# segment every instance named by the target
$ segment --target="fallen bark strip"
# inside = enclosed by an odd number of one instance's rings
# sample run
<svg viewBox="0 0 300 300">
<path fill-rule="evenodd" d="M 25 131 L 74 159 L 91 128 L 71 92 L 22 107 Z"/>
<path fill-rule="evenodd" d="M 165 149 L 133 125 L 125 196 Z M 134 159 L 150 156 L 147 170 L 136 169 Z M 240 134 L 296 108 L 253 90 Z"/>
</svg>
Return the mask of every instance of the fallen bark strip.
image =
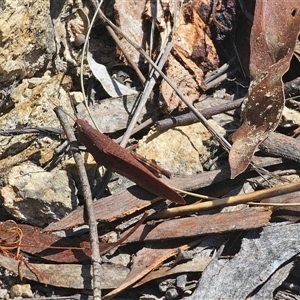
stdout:
<svg viewBox="0 0 300 300">
<path fill-rule="evenodd" d="M 211 215 L 204 215 L 170 220 L 162 222 L 155 227 L 145 224 L 140 226 L 126 241 L 126 243 L 145 241 L 167 240 L 171 239 L 184 238 L 212 234 L 218 234 L 230 231 L 241 230 L 245 230 L 262 227 L 267 225 L 271 217 L 272 211 L 270 208 L 254 207 L 256 208 L 249 208 L 244 210 L 220 213 L 218 213 Z M 126 235 L 128 229 L 120 236 Z"/>
<path fill-rule="evenodd" d="M 139 287 L 140 286 L 150 281 L 159 279 L 160 278 L 176 274 L 182 273 L 186 273 L 197 272 L 195 273 L 203 272 L 204 270 L 211 261 L 212 257 L 203 256 L 197 255 L 191 260 L 185 263 L 181 263 L 177 265 L 174 267 L 161 267 L 158 269 L 153 271 L 147 275 L 133 286 L 133 288 Z"/>
<path fill-rule="evenodd" d="M 197 240 L 183 245 L 180 241 L 174 241 L 166 243 L 146 243 L 145 247 L 136 253 L 133 259 L 131 270 L 128 276 L 124 282 L 118 287 L 103 297 L 103 299 L 107 300 L 112 298 L 125 289 L 135 283 L 161 264 L 163 262 L 169 258 L 177 254 L 179 250 L 186 250 L 198 244 L 201 241 Z"/>
<path fill-rule="evenodd" d="M 126 216 L 148 207 L 153 203 L 161 199 L 162 198 L 157 197 L 136 185 L 108 197 L 103 198 L 93 203 L 96 219 L 100 222 L 111 222 L 115 220 Z M 177 179 L 177 178 L 165 180 L 164 182 L 181 189 L 190 190 L 195 189 L 195 185 L 198 188 L 204 187 L 216 182 L 222 181 L 230 176 L 229 169 L 228 166 L 224 171 L 218 170 Z M 44 229 L 46 231 L 56 231 L 79 226 L 85 223 L 84 214 L 84 207 L 80 207 L 59 221 L 51 224 Z"/>
<path fill-rule="evenodd" d="M 111 222 L 115 220 L 132 214 L 148 207 L 152 204 L 161 199 L 135 185 L 108 197 L 103 198 L 93 203 L 96 218 L 98 222 Z M 171 186 L 184 190 L 190 191 L 199 189 L 222 181 L 230 177 L 229 166 L 225 166 L 221 169 L 184 177 L 180 177 L 168 179 L 164 179 L 164 182 Z M 59 221 L 51 224 L 44 229 L 46 231 L 55 231 L 64 230 L 82 225 L 86 223 L 84 215 L 84 207 L 79 207 L 68 215 Z M 263 160 L 257 159 L 256 162 L 262 166 L 272 165 L 281 163 L 281 159 L 275 159 L 263 158 Z"/>
<path fill-rule="evenodd" d="M 43 282 L 43 278 L 40 278 L 41 274 L 47 282 L 47 284 L 59 287 L 77 289 L 91 289 L 92 275 L 91 277 L 92 269 L 92 265 L 70 264 L 39 264 L 33 263 L 28 266 L 24 263 L 20 264 L 20 261 L 6 256 L 0 255 L 0 265 L 6 269 L 17 274 L 22 274 L 22 277 L 30 280 Z M 100 281 L 102 289 L 110 289 L 118 287 L 122 283 L 129 273 L 129 269 L 120 265 L 106 264 L 102 264 L 100 267 L 101 274 L 100 275 Z"/>
<path fill-rule="evenodd" d="M 260 290 L 267 288 L 264 286 L 274 280 L 273 276 L 276 276 L 276 272 L 283 266 L 292 261 L 296 264 L 297 256 L 300 251 L 300 224 L 296 224 L 276 223 L 263 228 L 249 231 L 242 240 L 241 248 L 237 254 L 231 259 L 216 259 L 212 261 L 203 273 L 197 287 L 192 296 L 184 299 L 190 300 L 215 299 L 272 299 L 274 294 L 271 285 L 269 291 L 271 297 L 254 297 Z M 279 282 L 276 288 L 280 286 Z"/>
<path fill-rule="evenodd" d="M 111 222 L 119 218 L 121 218 L 134 213 L 148 207 L 153 203 L 162 198 L 160 198 L 135 185 L 125 190 L 123 190 L 115 194 L 108 197 L 103 198 L 93 203 L 96 218 L 98 222 Z M 82 225 L 86 223 L 84 208 L 81 206 L 59 221 L 51 224 L 44 229 L 46 231 L 53 231 L 64 230 L 70 228 L 76 227 Z"/>
</svg>

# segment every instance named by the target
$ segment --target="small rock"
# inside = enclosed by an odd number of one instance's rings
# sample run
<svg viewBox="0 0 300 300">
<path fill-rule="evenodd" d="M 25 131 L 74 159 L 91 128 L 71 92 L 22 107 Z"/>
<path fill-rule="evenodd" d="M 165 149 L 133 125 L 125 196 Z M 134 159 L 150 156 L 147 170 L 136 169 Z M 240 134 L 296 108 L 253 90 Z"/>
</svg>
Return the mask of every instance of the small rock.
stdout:
<svg viewBox="0 0 300 300">
<path fill-rule="evenodd" d="M 182 274 L 182 275 L 177 276 L 176 281 L 176 286 L 182 290 L 184 290 L 187 282 L 187 276 L 186 274 Z"/>
<path fill-rule="evenodd" d="M 22 297 L 29 298 L 33 297 L 33 293 L 32 293 L 30 284 L 26 284 L 20 285 L 22 284 L 15 284 L 17 285 L 13 285 L 10 290 L 10 294 L 11 298 L 20 297 L 20 296 Z"/>
<path fill-rule="evenodd" d="M 165 292 L 169 289 L 174 287 L 175 285 L 176 279 L 168 279 L 164 280 L 160 282 L 158 288 L 159 286 L 159 291 L 161 292 Z"/>
<path fill-rule="evenodd" d="M 0 299 L 5 299 L 5 298 L 7 294 L 7 289 L 0 289 Z"/>
<path fill-rule="evenodd" d="M 280 123 L 281 126 L 286 127 L 290 127 L 298 125 L 299 127 L 300 123 L 300 116 L 299 111 L 298 111 L 284 107 L 281 120 Z"/>
<path fill-rule="evenodd" d="M 176 289 L 177 288 L 170 288 L 172 289 L 168 289 L 165 294 L 165 299 L 169 300 L 177 298 L 179 295 Z"/>
<path fill-rule="evenodd" d="M 226 89 L 224 88 L 222 89 L 218 89 L 218 90 L 214 92 L 213 97 L 216 98 L 221 98 L 221 99 L 225 97 L 226 95 Z"/>
<path fill-rule="evenodd" d="M 165 298 L 163 297 L 159 298 L 154 295 L 148 294 L 142 294 L 144 295 L 140 296 L 139 300 L 164 300 Z"/>
<path fill-rule="evenodd" d="M 124 266 L 126 267 L 130 264 L 131 260 L 131 256 L 128 254 L 120 254 L 115 256 L 114 256 L 110 259 L 109 260 L 111 263 Z"/>
<path fill-rule="evenodd" d="M 74 91 L 72 92 L 70 92 L 70 97 L 74 105 L 78 105 L 83 102 L 84 102 L 84 98 L 82 92 Z"/>
<path fill-rule="evenodd" d="M 210 156 L 209 147 L 205 147 L 211 139 L 211 135 L 201 123 L 197 123 L 187 126 L 181 126 L 161 132 L 151 131 L 139 141 L 137 151 L 138 154 L 143 156 L 148 159 L 156 161 L 158 165 L 172 172 L 173 174 L 188 175 L 194 174 L 203 171 L 202 163 L 206 161 Z M 222 134 L 225 133 L 224 129 L 219 126 L 214 120 L 208 120 L 216 130 Z"/>
<path fill-rule="evenodd" d="M 0 128 L 5 130 L 41 127 L 50 127 L 59 128 L 60 124 L 53 110 L 54 106 L 60 104 L 67 112 L 72 113 L 69 96 L 64 89 L 69 84 L 69 79 L 64 77 L 64 74 L 59 74 L 49 78 L 49 74 L 45 74 L 42 78 L 42 83 L 32 88 L 29 88 L 29 82 L 25 81 L 13 90 L 10 96 L 12 102 L 15 107 L 8 113 L 0 117 Z M 38 135 L 34 134 L 24 134 L 9 136 L 0 135 L 0 154 L 1 164 L 0 169 L 7 169 L 14 165 L 19 164 L 23 161 L 27 161 L 29 158 L 37 160 L 42 165 L 51 159 L 54 154 L 54 150 L 60 143 L 57 137 L 46 133 L 42 133 Z"/>
<path fill-rule="evenodd" d="M 52 58 L 56 51 L 55 39 L 52 20 L 49 13 L 50 9 L 50 2 L 28 1 L 24 0 L 18 1 L 9 1 L 5 0 L 1 2 L 1 25 L 0 32 L 1 40 L 6 42 L 0 47 L 0 63 L 1 67 L 0 76 L 0 82 L 10 82 L 26 77 L 31 77 L 38 71 L 46 67 L 48 63 L 52 61 Z"/>
<path fill-rule="evenodd" d="M 77 206 L 75 195 L 70 186 L 69 179 L 66 172 L 62 170 L 54 170 L 51 172 L 45 172 L 42 168 L 30 163 L 24 163 L 20 165 L 13 167 L 8 174 L 7 185 L 0 189 L 0 194 L 3 199 L 3 205 L 6 210 L 17 219 L 33 225 L 42 226 L 58 220 L 63 217 Z"/>
</svg>

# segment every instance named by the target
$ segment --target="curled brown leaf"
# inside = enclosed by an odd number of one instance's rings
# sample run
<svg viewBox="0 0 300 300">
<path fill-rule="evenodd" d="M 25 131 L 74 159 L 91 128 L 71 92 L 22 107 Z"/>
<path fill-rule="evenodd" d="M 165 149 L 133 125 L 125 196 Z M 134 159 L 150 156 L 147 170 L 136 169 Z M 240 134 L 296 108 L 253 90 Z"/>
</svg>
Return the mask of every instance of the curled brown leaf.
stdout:
<svg viewBox="0 0 300 300">
<path fill-rule="evenodd" d="M 233 135 L 233 144 L 229 154 L 229 161 L 231 169 L 231 178 L 234 178 L 241 173 L 247 168 L 258 145 L 268 137 L 269 133 L 275 130 L 280 120 L 284 104 L 284 94 L 282 77 L 288 70 L 300 30 L 300 1 L 292 0 L 280 2 L 261 0 L 256 2 L 254 21 L 251 33 L 251 43 L 250 72 L 254 79 L 250 85 L 247 98 L 242 109 L 242 123 L 240 127 Z"/>
</svg>

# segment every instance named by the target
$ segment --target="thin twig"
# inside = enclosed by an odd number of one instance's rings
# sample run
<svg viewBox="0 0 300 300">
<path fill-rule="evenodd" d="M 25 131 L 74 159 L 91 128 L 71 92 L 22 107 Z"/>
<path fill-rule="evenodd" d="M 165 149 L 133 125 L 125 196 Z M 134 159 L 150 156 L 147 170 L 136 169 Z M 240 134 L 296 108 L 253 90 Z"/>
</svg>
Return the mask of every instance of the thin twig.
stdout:
<svg viewBox="0 0 300 300">
<path fill-rule="evenodd" d="M 169 85 L 174 91 L 177 95 L 189 108 L 205 126 L 216 138 L 223 147 L 225 148 L 228 152 L 231 146 L 227 140 L 217 132 L 196 108 L 190 102 L 176 86 L 158 67 L 142 48 L 125 35 L 122 31 L 105 16 L 101 9 L 98 12 L 98 13 L 102 21 L 109 25 L 111 27 L 134 47 L 139 51 L 139 52 L 148 62 L 160 75 Z"/>
<path fill-rule="evenodd" d="M 231 64 L 235 59 L 235 57 L 232 57 L 228 62 L 222 65 L 222 66 L 215 70 L 210 73 L 209 74 L 205 79 L 205 83 L 207 84 L 220 76 L 226 72 L 229 68 Z"/>
<path fill-rule="evenodd" d="M 116 43 L 124 55 L 126 59 L 136 73 L 142 84 L 144 84 L 146 80 L 144 76 L 130 56 L 124 48 L 118 37 L 112 29 L 108 24 L 107 22 L 104 22 L 105 26 L 109 33 Z M 95 0 L 90 0 L 90 2 L 93 6 L 95 10 L 101 19 L 102 19 L 102 10 L 98 11 L 99 3 Z"/>
<path fill-rule="evenodd" d="M 221 75 L 215 79 L 206 84 L 206 89 L 208 90 L 215 87 L 224 81 L 230 78 L 230 77 L 234 77 L 234 74 L 237 73 L 238 70 L 240 70 L 240 68 L 236 68 L 232 70 Z"/>
<path fill-rule="evenodd" d="M 150 79 L 146 82 L 144 90 L 140 97 L 140 101 L 135 113 L 130 122 L 120 144 L 123 147 L 125 147 L 129 139 L 145 104 L 148 99 L 151 92 L 160 74 L 152 67 L 150 74 Z M 174 25 L 168 37 L 164 43 L 166 44 L 165 49 L 162 55 L 160 55 L 156 61 L 157 66 L 161 71 L 165 63 L 173 46 L 173 37 L 177 20 L 178 20 L 177 9 L 177 3 L 175 0 L 174 7 Z"/>
<path fill-rule="evenodd" d="M 101 299 L 101 259 L 99 249 L 98 233 L 97 228 L 97 223 L 94 212 L 93 205 L 92 196 L 88 179 L 83 159 L 79 151 L 78 147 L 78 143 L 74 134 L 68 122 L 66 115 L 61 107 L 56 107 L 54 110 L 65 132 L 69 142 L 71 146 L 71 148 L 77 167 L 83 192 L 88 218 L 90 233 L 91 248 L 92 254 L 91 256 L 93 269 L 93 299 L 97 300 Z"/>
<path fill-rule="evenodd" d="M 170 118 L 165 119 L 155 122 L 155 129 L 160 130 L 164 130 L 176 127 L 176 126 L 189 125 L 191 124 L 199 121 L 192 112 L 188 112 L 188 113 L 177 116 Z M 222 113 L 239 108 L 242 105 L 244 98 L 240 98 L 220 105 L 214 106 L 200 110 L 204 117 L 208 119 L 215 115 Z"/>
<path fill-rule="evenodd" d="M 30 134 L 43 133 L 61 135 L 63 132 L 63 130 L 58 128 L 48 127 L 37 127 L 33 128 L 29 128 L 17 129 L 7 130 L 1 129 L 0 131 L 0 135 L 7 136 L 13 135 Z"/>
<path fill-rule="evenodd" d="M 221 206 L 228 206 L 256 201 L 262 200 L 263 199 L 290 193 L 300 190 L 300 181 L 277 187 L 270 188 L 265 190 L 257 191 L 250 193 L 238 195 L 216 200 L 203 202 L 199 203 L 166 209 L 160 212 L 150 216 L 148 219 L 155 219 L 168 218 L 180 215 L 186 215 L 195 213 L 203 210 L 210 209 Z"/>
</svg>

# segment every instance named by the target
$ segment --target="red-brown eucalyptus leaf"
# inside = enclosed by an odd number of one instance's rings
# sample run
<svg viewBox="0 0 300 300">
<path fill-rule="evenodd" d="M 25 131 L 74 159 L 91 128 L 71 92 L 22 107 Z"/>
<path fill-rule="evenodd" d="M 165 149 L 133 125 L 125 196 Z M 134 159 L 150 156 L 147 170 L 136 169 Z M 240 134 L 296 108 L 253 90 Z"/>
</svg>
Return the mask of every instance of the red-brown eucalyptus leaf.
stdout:
<svg viewBox="0 0 300 300">
<path fill-rule="evenodd" d="M 250 72 L 254 79 L 250 85 L 247 97 L 242 108 L 242 124 L 239 129 L 235 132 L 232 138 L 234 142 L 229 154 L 229 161 L 231 169 L 231 178 L 234 178 L 245 170 L 248 166 L 257 147 L 263 140 L 267 138 L 270 132 L 275 130 L 280 120 L 284 104 L 284 95 L 282 77 L 288 70 L 300 30 L 300 0 L 277 1 L 257 0 L 255 9 L 254 22 L 251 32 L 251 43 Z"/>
<path fill-rule="evenodd" d="M 22 251 L 26 252 L 41 258 L 48 261 L 53 261 L 61 263 L 69 263 L 80 262 L 90 260 L 91 255 L 90 244 L 87 236 L 77 237 L 67 238 L 69 237 L 61 237 L 57 235 L 45 232 L 40 228 L 24 224 L 18 224 L 18 227 L 22 230 L 23 234 L 20 247 Z M 58 249 L 54 249 L 50 247 L 58 247 Z M 82 247 L 85 249 L 73 249 Z"/>
<path fill-rule="evenodd" d="M 103 165 L 107 168 L 120 174 L 126 177 L 153 194 L 157 195 L 179 204 L 185 204 L 184 199 L 177 193 L 157 178 L 142 164 L 133 157 L 133 155 L 120 146 L 108 137 L 96 130 L 85 121 L 78 119 L 76 123 L 78 127 L 78 138 L 81 143 L 86 146 L 87 150 L 92 154 L 97 163 Z"/>
<path fill-rule="evenodd" d="M 255 79 L 260 73 L 268 69 L 272 65 L 277 62 L 289 53 L 295 48 L 294 44 L 299 34 L 299 24 L 300 2 L 296 0 L 274 1 L 264 0 L 257 0 L 256 2 L 253 25 L 251 30 L 250 43 L 250 69 L 251 79 Z"/>
</svg>

